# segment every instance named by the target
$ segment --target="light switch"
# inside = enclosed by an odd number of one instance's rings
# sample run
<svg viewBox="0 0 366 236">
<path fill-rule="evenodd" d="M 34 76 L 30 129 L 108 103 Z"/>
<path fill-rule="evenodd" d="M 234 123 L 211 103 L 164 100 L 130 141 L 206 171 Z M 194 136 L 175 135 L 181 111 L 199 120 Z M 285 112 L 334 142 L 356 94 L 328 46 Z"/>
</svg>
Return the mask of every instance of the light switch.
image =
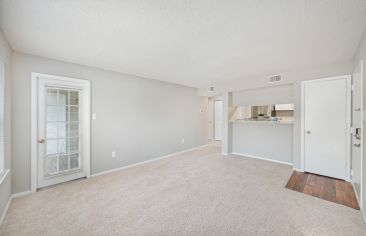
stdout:
<svg viewBox="0 0 366 236">
<path fill-rule="evenodd" d="M 92 119 L 95 120 L 97 120 L 97 113 L 93 113 L 92 115 Z"/>
</svg>

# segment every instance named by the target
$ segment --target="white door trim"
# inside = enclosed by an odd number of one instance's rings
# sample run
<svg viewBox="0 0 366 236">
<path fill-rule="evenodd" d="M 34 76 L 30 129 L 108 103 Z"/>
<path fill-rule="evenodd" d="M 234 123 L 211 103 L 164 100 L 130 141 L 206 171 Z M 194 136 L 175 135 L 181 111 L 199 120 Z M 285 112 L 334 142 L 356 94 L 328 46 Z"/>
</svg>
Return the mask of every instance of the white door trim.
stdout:
<svg viewBox="0 0 366 236">
<path fill-rule="evenodd" d="M 83 138 L 84 146 L 83 144 L 84 161 L 84 165 L 87 179 L 90 177 L 90 109 L 91 105 L 90 90 L 90 81 L 72 78 L 51 75 L 45 74 L 35 73 L 31 73 L 31 192 L 37 192 L 37 173 L 38 151 L 38 99 L 38 79 L 42 77 L 61 81 L 66 82 L 76 82 L 83 85 L 85 88 L 85 102 L 84 113 L 83 128 L 85 132 Z"/>
<path fill-rule="evenodd" d="M 319 79 L 303 81 L 301 83 L 301 165 L 301 171 L 305 172 L 305 155 L 304 151 L 305 133 L 305 129 L 304 131 L 305 126 L 304 122 L 305 116 L 305 85 L 312 82 L 323 81 L 327 81 L 341 79 L 347 79 L 347 119 L 346 123 L 347 127 L 347 133 L 350 134 L 346 136 L 346 181 L 350 182 L 351 178 L 350 176 L 351 166 L 351 133 L 350 135 L 351 128 L 351 95 L 352 97 L 351 90 L 351 75 L 341 75 L 343 76 L 338 76 Z"/>
</svg>

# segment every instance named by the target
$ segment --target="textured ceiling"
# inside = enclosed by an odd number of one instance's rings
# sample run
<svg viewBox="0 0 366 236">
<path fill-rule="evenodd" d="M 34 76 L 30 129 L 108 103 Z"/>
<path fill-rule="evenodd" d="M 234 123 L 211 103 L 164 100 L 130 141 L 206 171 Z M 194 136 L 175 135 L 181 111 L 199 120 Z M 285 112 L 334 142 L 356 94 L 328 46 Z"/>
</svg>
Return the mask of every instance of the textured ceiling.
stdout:
<svg viewBox="0 0 366 236">
<path fill-rule="evenodd" d="M 352 59 L 366 25 L 366 0 L 201 0 L 24 0 L 0 0 L 0 26 L 13 49 L 22 52 L 154 79 L 195 87 L 199 87 L 228 80 L 248 77 L 260 74 L 274 74 L 283 71 L 318 66 Z"/>
</svg>

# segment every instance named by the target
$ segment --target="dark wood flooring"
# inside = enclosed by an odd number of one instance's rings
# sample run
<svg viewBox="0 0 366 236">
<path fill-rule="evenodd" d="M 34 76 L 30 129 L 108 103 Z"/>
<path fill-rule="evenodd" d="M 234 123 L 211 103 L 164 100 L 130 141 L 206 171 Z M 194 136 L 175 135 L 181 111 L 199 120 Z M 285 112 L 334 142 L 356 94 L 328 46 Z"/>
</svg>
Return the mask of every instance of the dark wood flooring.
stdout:
<svg viewBox="0 0 366 236">
<path fill-rule="evenodd" d="M 355 194 L 352 185 L 346 181 L 337 179 L 314 174 L 303 172 L 294 171 L 286 186 L 286 188 L 303 193 L 326 200 L 347 206 L 359 210 L 359 208 Z"/>
</svg>

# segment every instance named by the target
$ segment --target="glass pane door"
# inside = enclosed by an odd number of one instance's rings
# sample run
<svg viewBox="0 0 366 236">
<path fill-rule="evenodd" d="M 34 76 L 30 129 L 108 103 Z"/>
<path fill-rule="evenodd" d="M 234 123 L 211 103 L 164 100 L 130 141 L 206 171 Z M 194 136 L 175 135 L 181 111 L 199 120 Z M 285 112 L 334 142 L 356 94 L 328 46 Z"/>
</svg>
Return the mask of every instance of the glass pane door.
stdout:
<svg viewBox="0 0 366 236">
<path fill-rule="evenodd" d="M 75 90 L 59 89 L 60 88 L 45 87 L 46 101 L 45 118 L 46 122 L 45 148 L 44 173 L 45 177 L 53 176 L 78 170 L 80 169 L 79 140 L 79 91 Z"/>
</svg>

